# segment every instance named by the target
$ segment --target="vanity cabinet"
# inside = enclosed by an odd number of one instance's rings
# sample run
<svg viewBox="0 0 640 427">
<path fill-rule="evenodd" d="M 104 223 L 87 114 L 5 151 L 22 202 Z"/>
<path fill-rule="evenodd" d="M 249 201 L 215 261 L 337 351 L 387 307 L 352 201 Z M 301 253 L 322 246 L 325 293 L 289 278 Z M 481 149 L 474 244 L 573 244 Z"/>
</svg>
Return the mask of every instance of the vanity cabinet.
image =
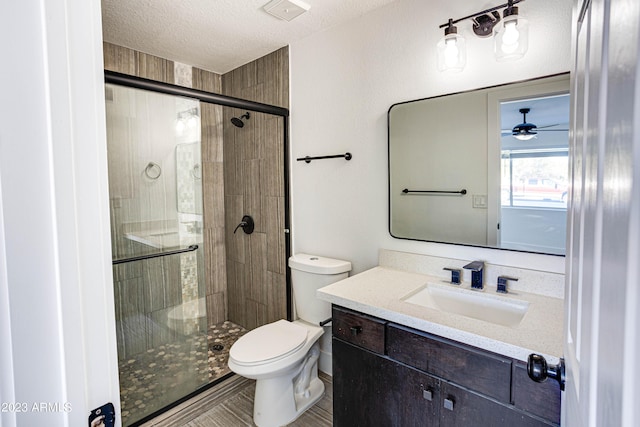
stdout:
<svg viewBox="0 0 640 427">
<path fill-rule="evenodd" d="M 560 391 L 556 381 L 536 383 L 528 378 L 525 364 L 510 358 L 350 310 L 333 306 L 333 352 L 334 426 L 539 426 L 558 425 L 560 416 Z"/>
</svg>

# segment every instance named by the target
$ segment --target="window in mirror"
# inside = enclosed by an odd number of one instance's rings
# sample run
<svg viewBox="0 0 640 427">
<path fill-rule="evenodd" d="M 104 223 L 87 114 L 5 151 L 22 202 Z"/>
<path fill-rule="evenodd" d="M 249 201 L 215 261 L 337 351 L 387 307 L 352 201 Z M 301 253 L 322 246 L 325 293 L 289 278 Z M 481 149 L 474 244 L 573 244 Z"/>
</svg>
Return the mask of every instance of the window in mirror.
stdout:
<svg viewBox="0 0 640 427">
<path fill-rule="evenodd" d="M 568 130 L 569 94 L 564 95 L 526 99 L 501 103 L 501 121 L 503 125 L 501 140 L 500 186 L 501 190 L 500 203 L 499 236 L 500 246 L 504 248 L 559 254 L 565 254 L 565 240 L 568 182 Z M 520 112 L 530 113 L 529 119 L 513 127 L 513 131 L 509 131 L 510 125 Z M 523 127 L 529 130 L 531 135 L 525 139 L 513 137 L 517 130 L 521 132 Z"/>
</svg>

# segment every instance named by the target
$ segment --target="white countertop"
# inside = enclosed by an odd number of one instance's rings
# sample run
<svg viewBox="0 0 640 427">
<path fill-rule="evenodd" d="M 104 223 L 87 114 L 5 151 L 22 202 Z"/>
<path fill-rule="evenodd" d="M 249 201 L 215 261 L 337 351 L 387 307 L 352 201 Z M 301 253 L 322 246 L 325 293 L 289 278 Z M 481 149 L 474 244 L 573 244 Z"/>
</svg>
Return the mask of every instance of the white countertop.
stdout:
<svg viewBox="0 0 640 427">
<path fill-rule="evenodd" d="M 402 301 L 402 298 L 419 289 L 428 283 L 443 283 L 441 278 L 382 267 L 377 267 L 317 290 L 317 297 L 337 305 L 413 328 L 491 351 L 526 362 L 529 353 L 537 353 L 546 357 L 549 364 L 557 364 L 563 352 L 563 299 L 556 298 L 518 291 L 504 295 L 504 297 L 528 301 L 530 305 L 522 321 L 515 327 L 503 326 L 464 316 L 424 307 Z M 489 293 L 494 292 L 486 287 L 482 292 Z M 465 283 L 459 286 L 468 288 L 469 284 Z"/>
</svg>

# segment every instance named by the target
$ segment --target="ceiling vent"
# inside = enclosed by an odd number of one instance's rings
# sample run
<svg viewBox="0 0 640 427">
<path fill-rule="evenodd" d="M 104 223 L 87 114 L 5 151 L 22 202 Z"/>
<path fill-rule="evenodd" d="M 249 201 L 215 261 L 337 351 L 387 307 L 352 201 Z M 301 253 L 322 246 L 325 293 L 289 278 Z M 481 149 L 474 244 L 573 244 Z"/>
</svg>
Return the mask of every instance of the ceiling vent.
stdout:
<svg viewBox="0 0 640 427">
<path fill-rule="evenodd" d="M 300 0 L 273 0 L 264 6 L 264 10 L 268 13 L 282 20 L 290 21 L 304 13 L 310 9 L 310 5 L 307 4 Z"/>
</svg>

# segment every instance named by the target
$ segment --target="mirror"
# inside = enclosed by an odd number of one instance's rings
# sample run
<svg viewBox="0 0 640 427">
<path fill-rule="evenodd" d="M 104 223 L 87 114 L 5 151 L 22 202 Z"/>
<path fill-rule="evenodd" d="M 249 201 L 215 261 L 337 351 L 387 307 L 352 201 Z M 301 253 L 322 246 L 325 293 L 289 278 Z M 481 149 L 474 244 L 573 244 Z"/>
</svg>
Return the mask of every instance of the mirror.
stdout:
<svg viewBox="0 0 640 427">
<path fill-rule="evenodd" d="M 389 189 L 389 229 L 392 236 L 397 238 L 448 243 L 559 255 L 565 254 L 569 102 L 569 74 L 563 74 L 465 92 L 393 104 L 388 111 Z"/>
</svg>

